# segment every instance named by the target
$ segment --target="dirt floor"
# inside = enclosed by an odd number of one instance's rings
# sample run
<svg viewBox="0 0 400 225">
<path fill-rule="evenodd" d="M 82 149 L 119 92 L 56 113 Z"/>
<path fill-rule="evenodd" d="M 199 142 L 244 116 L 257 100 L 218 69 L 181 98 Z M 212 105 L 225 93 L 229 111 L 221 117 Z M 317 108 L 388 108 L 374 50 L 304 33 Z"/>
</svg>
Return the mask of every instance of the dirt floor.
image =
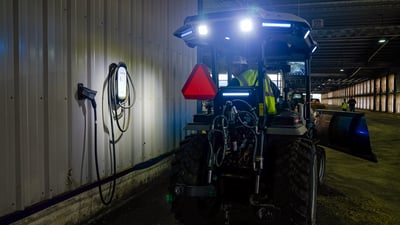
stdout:
<svg viewBox="0 0 400 225">
<path fill-rule="evenodd" d="M 373 163 L 346 155 L 326 148 L 327 160 L 325 184 L 319 189 L 317 215 L 317 225 L 400 225 L 400 138 L 400 116 L 387 113 L 365 112 L 366 118 L 370 134 L 372 148 L 378 159 L 378 163 Z M 123 224 L 146 225 L 173 225 L 177 224 L 169 210 L 169 205 L 165 202 L 166 188 L 168 182 L 166 178 L 153 185 L 145 192 L 138 195 L 121 207 L 97 219 L 91 220 L 89 224 L 119 225 Z M 252 224 L 253 223 L 231 222 L 236 225 Z"/>
<path fill-rule="evenodd" d="M 396 115 L 384 113 L 373 113 L 365 111 L 366 118 L 370 134 L 371 146 L 378 159 L 378 163 L 374 163 L 348 156 L 344 154 L 327 149 L 327 175 L 325 183 L 319 191 L 318 200 L 318 224 L 325 225 L 389 225 L 400 224 L 400 154 L 400 137 L 399 133 L 400 125 L 400 115 Z"/>
</svg>

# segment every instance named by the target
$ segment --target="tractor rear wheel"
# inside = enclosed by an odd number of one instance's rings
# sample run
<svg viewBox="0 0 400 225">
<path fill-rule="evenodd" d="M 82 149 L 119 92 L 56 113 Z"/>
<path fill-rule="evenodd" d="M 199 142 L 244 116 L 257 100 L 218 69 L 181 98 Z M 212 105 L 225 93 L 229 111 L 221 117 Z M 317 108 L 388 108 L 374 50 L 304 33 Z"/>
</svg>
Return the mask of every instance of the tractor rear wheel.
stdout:
<svg viewBox="0 0 400 225">
<path fill-rule="evenodd" d="M 302 138 L 295 138 L 289 142 L 286 137 L 285 141 L 282 139 L 276 143 L 275 150 L 276 161 L 275 166 L 274 179 L 273 198 L 276 206 L 280 207 L 280 212 L 276 219 L 277 224 L 284 225 L 316 225 L 316 207 L 317 203 L 316 199 L 317 195 L 318 174 L 316 150 L 315 146 L 310 140 Z"/>
<path fill-rule="evenodd" d="M 170 192 L 174 197 L 171 207 L 176 219 L 183 224 L 188 225 L 199 225 L 212 224 L 219 210 L 220 205 L 216 197 L 198 197 L 182 196 L 174 194 L 174 188 L 176 185 L 199 186 L 207 185 L 207 156 L 209 152 L 209 146 L 207 136 L 199 134 L 188 136 L 185 140 L 181 142 L 180 147 L 176 152 L 172 161 L 171 167 L 170 188 Z"/>
</svg>

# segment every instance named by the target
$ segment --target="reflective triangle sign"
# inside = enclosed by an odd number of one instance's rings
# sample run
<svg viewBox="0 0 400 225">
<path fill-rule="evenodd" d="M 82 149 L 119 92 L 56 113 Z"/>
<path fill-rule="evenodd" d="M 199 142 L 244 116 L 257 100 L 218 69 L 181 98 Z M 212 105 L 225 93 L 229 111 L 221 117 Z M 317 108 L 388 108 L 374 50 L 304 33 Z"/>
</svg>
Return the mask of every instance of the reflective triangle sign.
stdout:
<svg viewBox="0 0 400 225">
<path fill-rule="evenodd" d="M 213 100 L 218 90 L 217 87 L 211 78 L 209 70 L 205 64 L 196 64 L 186 82 L 182 89 L 182 92 L 186 100 L 187 99 L 208 100 Z"/>
</svg>

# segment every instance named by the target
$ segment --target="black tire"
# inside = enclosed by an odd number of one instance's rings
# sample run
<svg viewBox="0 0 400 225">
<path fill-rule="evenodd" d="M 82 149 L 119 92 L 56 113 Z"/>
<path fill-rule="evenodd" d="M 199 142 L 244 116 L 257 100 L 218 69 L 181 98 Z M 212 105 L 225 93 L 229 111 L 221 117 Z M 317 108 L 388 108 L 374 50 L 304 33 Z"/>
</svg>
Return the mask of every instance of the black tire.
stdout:
<svg viewBox="0 0 400 225">
<path fill-rule="evenodd" d="M 175 154 L 174 158 L 171 165 L 170 192 L 174 197 L 171 207 L 172 212 L 175 214 L 175 217 L 180 223 L 188 225 L 197 225 L 212 224 L 219 210 L 219 203 L 216 197 L 210 197 L 208 198 L 204 197 L 200 198 L 179 196 L 175 195 L 174 190 L 173 190 L 176 184 L 193 186 L 198 185 L 207 185 L 207 156 L 209 152 L 209 146 L 207 138 L 205 135 L 193 135 L 188 137 L 183 141 L 181 142 L 180 147 Z"/>
<path fill-rule="evenodd" d="M 317 153 L 318 171 L 318 185 L 320 186 L 324 184 L 326 173 L 326 154 L 324 148 L 323 148 L 319 146 L 317 148 Z"/>
<path fill-rule="evenodd" d="M 276 161 L 275 165 L 274 180 L 273 197 L 275 205 L 280 208 L 280 212 L 275 219 L 276 224 L 283 225 L 316 225 L 316 204 L 318 177 L 316 150 L 315 146 L 309 139 L 297 138 L 290 141 L 287 139 L 278 141 L 275 150 Z"/>
</svg>

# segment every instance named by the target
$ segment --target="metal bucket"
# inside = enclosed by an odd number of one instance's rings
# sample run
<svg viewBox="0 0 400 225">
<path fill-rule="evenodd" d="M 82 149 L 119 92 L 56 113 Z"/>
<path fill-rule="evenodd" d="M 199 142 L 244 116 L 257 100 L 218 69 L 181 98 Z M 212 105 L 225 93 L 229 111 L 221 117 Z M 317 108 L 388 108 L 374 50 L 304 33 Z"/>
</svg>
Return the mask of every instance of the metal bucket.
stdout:
<svg viewBox="0 0 400 225">
<path fill-rule="evenodd" d="M 318 109 L 315 122 L 316 131 L 316 135 L 320 140 L 320 144 L 333 149 L 339 151 L 358 157 L 377 163 L 377 159 L 371 148 L 368 129 L 364 113 L 358 112 L 351 112 L 328 110 Z"/>
</svg>

